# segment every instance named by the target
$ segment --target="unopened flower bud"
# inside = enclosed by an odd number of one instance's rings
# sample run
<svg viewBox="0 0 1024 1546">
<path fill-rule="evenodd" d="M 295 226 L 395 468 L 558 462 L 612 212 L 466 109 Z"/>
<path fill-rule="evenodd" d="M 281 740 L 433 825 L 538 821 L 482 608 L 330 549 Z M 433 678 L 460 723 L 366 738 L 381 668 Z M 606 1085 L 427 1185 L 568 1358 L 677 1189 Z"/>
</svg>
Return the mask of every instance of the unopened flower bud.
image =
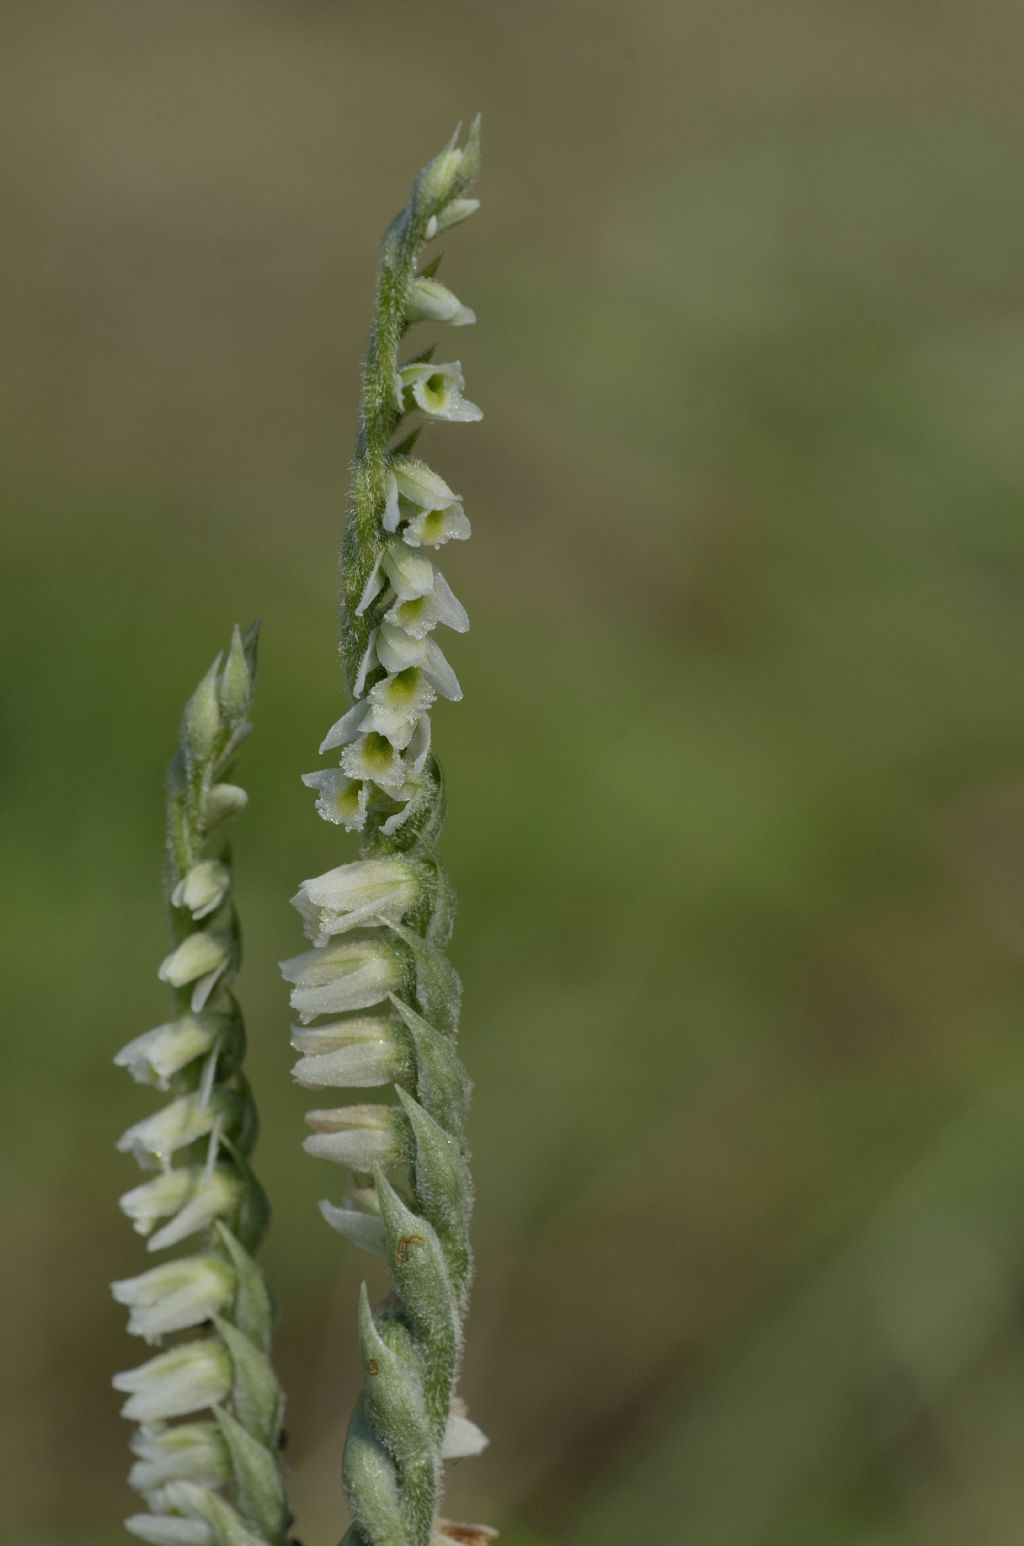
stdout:
<svg viewBox="0 0 1024 1546">
<path fill-rule="evenodd" d="M 204 813 L 204 828 L 208 832 L 225 820 L 239 813 L 249 803 L 246 791 L 239 786 L 228 783 L 220 783 L 212 786 L 207 795 Z"/>
<path fill-rule="evenodd" d="M 461 127 L 457 128 L 445 148 L 422 169 L 416 180 L 416 197 L 418 205 L 435 205 L 449 201 L 453 196 L 457 196 L 475 179 L 479 166 L 479 121 L 477 118 L 470 126 L 464 147 L 456 144 Z"/>
<path fill-rule="evenodd" d="M 393 1107 L 375 1105 L 355 1105 L 335 1109 L 309 1111 L 305 1119 L 315 1132 L 304 1141 L 303 1147 L 308 1154 L 361 1170 L 372 1170 L 375 1165 L 396 1164 L 403 1156 L 401 1132 Z"/>
<path fill-rule="evenodd" d="M 230 938 L 208 930 L 198 930 L 187 937 L 161 964 L 158 973 L 159 979 L 176 988 L 180 988 L 226 965 L 232 949 Z"/>
<path fill-rule="evenodd" d="M 231 1389 L 232 1375 L 231 1359 L 220 1342 L 211 1337 L 182 1344 L 134 1369 L 114 1376 L 114 1389 L 130 1394 L 121 1415 L 143 1423 L 159 1422 L 200 1410 L 225 1400 Z"/>
<path fill-rule="evenodd" d="M 131 1516 L 123 1522 L 127 1531 L 151 1546 L 217 1546 L 217 1535 L 210 1525 L 204 1521 L 175 1514 L 148 1514 Z"/>
<path fill-rule="evenodd" d="M 159 978 L 177 989 L 194 983 L 191 1002 L 193 1012 L 201 1012 L 220 977 L 230 964 L 234 950 L 233 941 L 227 936 L 211 930 L 203 929 L 190 934 L 162 963 L 158 971 Z"/>
<path fill-rule="evenodd" d="M 417 276 L 411 284 L 406 305 L 406 320 L 410 323 L 425 320 L 442 323 L 446 322 L 454 326 L 470 325 L 476 321 L 475 313 L 461 303 L 451 290 L 432 277 Z"/>
<path fill-rule="evenodd" d="M 187 909 L 195 920 L 199 920 L 216 910 L 222 903 L 230 888 L 231 876 L 228 867 L 219 860 L 204 860 L 192 865 L 171 893 L 172 906 Z"/>
<path fill-rule="evenodd" d="M 438 214 L 430 219 L 427 226 L 427 238 L 432 239 L 437 235 L 468 218 L 480 208 L 480 200 L 475 198 L 454 198 Z"/>
<path fill-rule="evenodd" d="M 151 1340 L 171 1332 L 202 1324 L 231 1303 L 235 1290 L 235 1276 L 229 1265 L 217 1256 L 204 1255 L 169 1261 L 136 1277 L 111 1284 L 113 1298 L 130 1309 L 129 1332 Z"/>
<path fill-rule="evenodd" d="M 141 1165 L 152 1161 L 165 1162 L 176 1152 L 209 1135 L 217 1124 L 226 1125 L 238 1118 L 239 1098 L 233 1091 L 217 1088 L 207 1100 L 198 1093 L 190 1093 L 176 1099 L 132 1126 L 123 1134 L 117 1145 L 119 1151 L 131 1153 Z"/>
<path fill-rule="evenodd" d="M 406 967 L 396 948 L 390 943 L 372 939 L 344 941 L 313 949 L 281 963 L 282 974 L 293 986 L 290 1002 L 304 1024 L 324 1013 L 341 1013 L 370 1007 L 382 1001 L 392 992 L 399 992 L 406 975 Z"/>
<path fill-rule="evenodd" d="M 292 1069 L 292 1076 L 299 1085 L 309 1088 L 348 1088 L 371 1087 L 394 1083 L 404 1072 L 406 1061 L 405 1047 L 393 1018 L 385 1016 L 355 1016 L 320 1026 L 294 1029 L 291 1045 L 304 1054 Z"/>
<path fill-rule="evenodd" d="M 208 1226 L 216 1219 L 230 1217 L 237 1208 L 242 1195 L 242 1183 L 236 1175 L 217 1165 L 208 1175 L 203 1166 L 184 1166 L 162 1172 L 122 1196 L 120 1206 L 140 1235 L 149 1236 L 149 1250 L 158 1250 L 175 1243 Z M 168 1221 L 155 1234 L 151 1233 L 163 1219 Z"/>
<path fill-rule="evenodd" d="M 397 859 L 375 860 L 370 859 L 343 865 L 303 882 L 293 902 L 305 920 L 307 932 L 317 945 L 324 945 L 329 938 L 373 922 L 400 922 L 417 901 L 423 879 L 421 870 L 408 861 Z"/>
<path fill-rule="evenodd" d="M 129 1070 L 136 1082 L 150 1084 L 162 1089 L 168 1088 L 171 1079 L 192 1061 L 207 1054 L 219 1038 L 229 1034 L 232 1023 L 228 1017 L 209 1012 L 201 1015 L 188 1014 L 144 1033 L 123 1047 L 114 1058 L 115 1065 Z"/>
<path fill-rule="evenodd" d="M 136 1431 L 131 1442 L 132 1452 L 137 1458 L 129 1474 L 129 1484 L 141 1494 L 150 1494 L 172 1481 L 185 1480 L 212 1488 L 224 1485 L 232 1478 L 225 1444 L 215 1424 L 210 1422 L 180 1424 L 159 1428 L 148 1427 Z"/>
</svg>

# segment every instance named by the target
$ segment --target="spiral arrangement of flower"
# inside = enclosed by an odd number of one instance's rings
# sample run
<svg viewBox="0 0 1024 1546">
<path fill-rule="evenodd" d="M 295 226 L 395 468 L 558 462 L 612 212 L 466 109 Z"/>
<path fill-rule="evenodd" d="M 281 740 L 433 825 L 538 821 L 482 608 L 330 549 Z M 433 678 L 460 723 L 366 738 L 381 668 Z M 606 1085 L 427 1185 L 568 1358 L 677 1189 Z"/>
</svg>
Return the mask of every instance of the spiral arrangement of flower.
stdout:
<svg viewBox="0 0 1024 1546">
<path fill-rule="evenodd" d="M 357 1319 L 365 1380 L 345 1444 L 344 1479 L 354 1519 L 344 1546 L 423 1546 L 491 1540 L 495 1531 L 439 1518 L 443 1461 L 478 1452 L 487 1443 L 455 1397 L 471 1270 L 468 1230 L 473 1198 L 463 1132 L 469 1084 L 456 1051 L 460 982 L 445 953 L 455 912 L 452 890 L 435 852 L 445 813 L 442 776 L 432 745 L 430 712 L 438 696 L 459 700 L 460 684 L 434 636 L 439 626 L 465 632 L 469 621 L 431 555 L 471 531 L 461 499 L 438 473 L 412 453 L 419 429 L 396 441 L 407 417 L 469 423 L 482 415 L 464 396 L 460 363 L 434 363 L 432 348 L 402 362 L 398 355 L 409 328 L 423 321 L 463 326 L 476 318 L 436 277 L 439 260 L 419 267 L 424 246 L 479 207 L 466 195 L 479 167 L 479 130 L 475 122 L 461 147 L 457 135 L 416 177 L 409 202 L 384 235 L 343 555 L 342 656 L 354 704 L 328 732 L 320 751 L 338 753 L 335 766 L 306 775 L 323 818 L 362 834 L 362 858 L 304 882 L 295 900 L 313 948 L 282 965 L 300 1023 L 294 1034 L 297 1081 L 311 1089 L 393 1087 L 397 1099 L 311 1111 L 307 1151 L 349 1170 L 345 1200 L 321 1205 L 326 1220 L 357 1247 L 387 1259 L 392 1295 L 373 1311 L 364 1286 Z"/>
<path fill-rule="evenodd" d="M 232 898 L 232 863 L 224 829 L 247 802 L 244 790 L 228 781 L 239 744 L 247 733 L 256 665 L 256 628 L 242 636 L 236 627 L 228 650 L 214 661 L 185 708 L 178 751 L 169 767 L 167 805 L 167 887 L 176 944 L 158 970 L 176 994 L 175 1017 L 130 1042 L 115 1058 L 135 1079 L 170 1095 L 164 1107 L 130 1127 L 118 1144 L 152 1175 L 121 1197 L 121 1207 L 153 1253 L 196 1240 L 195 1253 L 171 1258 L 136 1277 L 113 1283 L 113 1296 L 129 1310 L 129 1332 L 165 1347 L 140 1366 L 115 1377 L 114 1386 L 128 1396 L 122 1413 L 137 1423 L 129 1482 L 144 1498 L 147 1510 L 126 1520 L 128 1530 L 153 1546 L 285 1546 L 290 1518 L 277 1455 L 283 1398 L 269 1360 L 272 1307 L 263 1272 L 253 1257 L 266 1228 L 269 1207 L 249 1164 L 257 1128 L 254 1104 L 242 1068 L 246 1035 L 232 987 L 240 956 L 239 922 Z"/>
</svg>

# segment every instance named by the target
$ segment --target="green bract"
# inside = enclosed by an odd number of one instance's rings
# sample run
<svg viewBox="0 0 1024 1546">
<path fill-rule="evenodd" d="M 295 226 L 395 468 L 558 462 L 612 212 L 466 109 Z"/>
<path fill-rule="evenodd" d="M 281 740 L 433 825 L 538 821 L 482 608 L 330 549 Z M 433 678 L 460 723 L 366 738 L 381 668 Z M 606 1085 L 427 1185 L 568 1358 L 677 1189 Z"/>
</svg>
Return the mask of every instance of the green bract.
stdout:
<svg viewBox="0 0 1024 1546">
<path fill-rule="evenodd" d="M 224 781 L 247 729 L 256 665 L 256 628 L 242 636 L 236 627 L 226 657 L 218 656 L 187 705 L 168 781 L 167 891 L 176 943 L 158 973 L 176 991 L 177 1017 L 130 1042 L 114 1059 L 138 1080 L 170 1093 L 166 1105 L 129 1128 L 118 1145 L 155 1174 L 122 1197 L 122 1207 L 153 1252 L 190 1240 L 190 1252 L 112 1286 L 115 1298 L 130 1310 L 129 1331 L 155 1344 L 181 1333 L 183 1337 L 113 1383 L 129 1397 L 122 1411 L 140 1424 L 129 1482 L 145 1499 L 148 1511 L 126 1521 L 129 1531 L 156 1546 L 284 1546 L 290 1518 L 277 1459 L 282 1397 L 268 1359 L 271 1305 L 262 1272 L 252 1257 L 267 1224 L 267 1205 L 247 1162 L 257 1130 L 252 1099 L 241 1069 L 245 1029 L 231 988 L 240 953 L 239 924 L 231 897 L 232 869 L 223 824 L 246 804 L 244 791 Z"/>
<path fill-rule="evenodd" d="M 326 735 L 320 751 L 335 754 L 335 766 L 306 775 L 323 818 L 362 834 L 362 859 L 303 882 L 295 901 L 313 948 L 283 964 L 301 1026 L 295 1031 L 298 1082 L 316 1089 L 394 1084 L 397 1099 L 388 1104 L 352 1105 L 312 1112 L 307 1151 L 349 1169 L 344 1202 L 321 1204 L 326 1221 L 362 1250 L 386 1256 L 394 1293 L 374 1314 L 364 1291 L 357 1320 L 365 1383 L 349 1430 L 343 1472 L 354 1520 L 342 1546 L 431 1546 L 431 1542 L 491 1538 L 486 1527 L 455 1526 L 438 1517 L 444 1460 L 478 1452 L 487 1443 L 454 1395 L 471 1269 L 468 1230 L 472 1199 L 463 1129 L 469 1083 L 455 1050 L 460 983 L 445 954 L 454 910 L 449 883 L 433 852 L 444 821 L 443 783 L 431 740 L 431 710 L 437 698 L 461 699 L 459 682 L 433 634 L 442 626 L 462 633 L 469 620 L 434 562 L 440 548 L 471 533 L 461 498 L 441 474 L 414 454 L 406 416 L 432 422 L 472 422 L 482 414 L 463 394 L 463 371 L 457 360 L 438 363 L 419 345 L 400 359 L 405 333 L 419 323 L 467 325 L 475 315 L 420 262 L 425 245 L 478 208 L 466 195 L 479 167 L 477 123 L 460 147 L 457 134 L 415 180 L 409 202 L 384 234 L 343 557 L 342 656 L 353 703 Z M 202 905 L 218 883 L 214 873 L 193 888 Z"/>
</svg>

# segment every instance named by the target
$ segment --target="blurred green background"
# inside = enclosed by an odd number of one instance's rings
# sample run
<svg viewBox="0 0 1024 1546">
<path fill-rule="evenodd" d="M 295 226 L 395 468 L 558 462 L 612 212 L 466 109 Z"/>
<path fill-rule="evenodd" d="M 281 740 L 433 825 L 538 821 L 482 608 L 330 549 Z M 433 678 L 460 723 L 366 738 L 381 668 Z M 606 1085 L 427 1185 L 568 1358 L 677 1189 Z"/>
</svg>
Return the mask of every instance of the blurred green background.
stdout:
<svg viewBox="0 0 1024 1546">
<path fill-rule="evenodd" d="M 295 883 L 352 855 L 297 781 L 345 700 L 335 659 L 336 556 L 379 232 L 458 117 L 484 112 L 483 213 L 449 240 L 443 276 L 481 317 L 455 339 L 484 425 L 431 430 L 425 451 L 465 497 L 475 536 L 446 565 L 474 628 L 450 650 L 467 698 L 435 716 L 452 810 L 444 850 L 462 899 L 454 955 L 465 981 L 464 1052 L 473 1072 L 478 1274 L 463 1387 L 493 1447 L 453 1475 L 451 1512 L 500 1524 L 506 1545 L 1009 1546 L 1024 1516 L 1024 1053 L 1019 1026 L 1024 940 L 1022 385 L 1024 379 L 1023 10 L 1000 3 L 474 0 L 165 4 L 8 0 L 0 19 L 3 343 L 6 949 L 3 1108 L 3 1535 L 22 1546 L 105 1546 L 123 1540 L 127 1432 L 109 1376 L 139 1358 L 106 1285 L 145 1261 L 115 1202 L 134 1174 L 112 1142 L 149 1100 L 110 1065 L 117 1047 L 162 1017 L 161 781 L 182 700 L 236 619 L 263 618 L 263 674 L 242 775 L 253 799 L 238 833 L 252 1073 L 265 1124 L 257 1160 L 276 1210 L 265 1259 L 282 1308 L 276 1356 L 288 1390 L 298 1536 L 319 1546 L 342 1534 L 339 1451 L 356 1384 L 352 1312 L 365 1263 L 319 1223 L 314 1203 L 341 1183 L 299 1152 L 305 1097 L 290 1085 L 286 997 L 274 963 L 299 948 Z"/>
</svg>

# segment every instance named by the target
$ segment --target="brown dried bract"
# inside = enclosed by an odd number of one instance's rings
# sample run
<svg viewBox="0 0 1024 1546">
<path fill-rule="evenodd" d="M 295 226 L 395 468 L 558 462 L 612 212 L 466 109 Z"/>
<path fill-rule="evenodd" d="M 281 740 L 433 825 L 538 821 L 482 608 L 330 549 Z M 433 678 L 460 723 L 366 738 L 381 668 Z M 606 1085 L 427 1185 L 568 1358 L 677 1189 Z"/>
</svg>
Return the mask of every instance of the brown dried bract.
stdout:
<svg viewBox="0 0 1024 1546">
<path fill-rule="evenodd" d="M 444 1520 L 438 1520 L 437 1538 L 461 1543 L 465 1546 L 484 1546 L 498 1537 L 498 1530 L 483 1525 L 463 1523 Z"/>
</svg>

